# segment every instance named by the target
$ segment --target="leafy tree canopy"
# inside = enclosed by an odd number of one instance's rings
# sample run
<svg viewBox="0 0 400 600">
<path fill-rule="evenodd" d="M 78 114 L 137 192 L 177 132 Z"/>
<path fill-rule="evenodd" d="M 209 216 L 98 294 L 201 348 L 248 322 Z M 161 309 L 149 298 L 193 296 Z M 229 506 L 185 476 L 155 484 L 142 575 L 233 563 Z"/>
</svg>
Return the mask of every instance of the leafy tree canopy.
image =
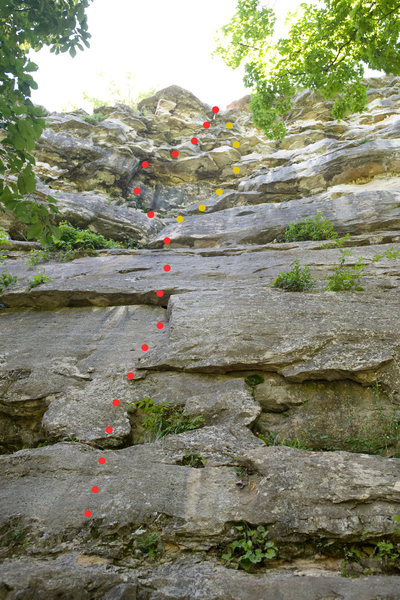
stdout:
<svg viewBox="0 0 400 600">
<path fill-rule="evenodd" d="M 251 108 L 254 122 L 270 139 L 283 139 L 286 132 L 282 118 L 290 111 L 294 95 L 302 89 L 318 90 L 326 100 L 334 99 L 332 114 L 338 120 L 353 112 L 361 112 L 367 104 L 367 89 L 362 82 L 365 66 L 394 75 L 400 75 L 400 2 L 395 0 L 321 0 L 316 4 L 302 3 L 297 12 L 290 15 L 290 29 L 287 37 L 272 44 L 272 37 L 276 18 L 272 9 L 259 6 L 259 0 L 238 0 L 237 11 L 228 24 L 221 28 L 214 54 L 220 55 L 226 64 L 234 69 L 243 63 L 245 69 L 244 84 L 252 90 Z"/>
<path fill-rule="evenodd" d="M 32 167 L 35 162 L 34 158 L 29 152 L 33 149 L 45 126 L 42 109 L 30 101 L 31 90 L 38 87 L 31 74 L 39 68 L 26 56 L 30 49 L 38 51 L 45 45 L 50 47 L 51 52 L 59 53 L 69 51 L 72 57 L 76 56 L 77 48 L 83 50 L 82 42 L 88 48 L 90 35 L 87 30 L 87 21 L 85 10 L 91 0 L 1 0 L 0 7 L 0 207 L 4 206 L 13 211 L 18 218 L 29 225 L 27 234 L 29 239 L 39 239 L 43 241 L 49 241 L 53 229 L 50 224 L 48 207 L 52 213 L 57 212 L 54 199 L 48 196 L 48 206 L 22 199 L 23 195 L 34 192 L 36 185 Z"/>
</svg>

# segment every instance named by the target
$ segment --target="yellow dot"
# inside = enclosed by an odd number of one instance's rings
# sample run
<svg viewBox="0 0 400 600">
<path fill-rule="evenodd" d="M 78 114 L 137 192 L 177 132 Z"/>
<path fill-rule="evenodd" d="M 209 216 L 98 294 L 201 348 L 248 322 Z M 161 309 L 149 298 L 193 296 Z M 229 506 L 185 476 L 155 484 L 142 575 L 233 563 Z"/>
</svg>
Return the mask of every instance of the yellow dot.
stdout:
<svg viewBox="0 0 400 600">
<path fill-rule="evenodd" d="M 219 187 L 216 191 L 216 194 L 219 196 L 223 194 L 223 190 L 220 188 Z"/>
<path fill-rule="evenodd" d="M 180 215 L 176 218 L 177 222 L 181 223 L 179 222 L 183 222 L 184 218 L 184 217 Z"/>
<path fill-rule="evenodd" d="M 206 206 L 204 204 L 200 204 L 199 206 L 199 210 L 201 211 L 205 211 L 206 210 Z"/>
<path fill-rule="evenodd" d="M 235 148 L 239 148 L 240 146 L 240 142 L 238 141 L 234 141 L 233 143 L 233 147 Z"/>
<path fill-rule="evenodd" d="M 232 122 L 228 122 L 227 121 L 226 126 L 228 129 L 232 129 L 233 125 L 233 124 Z"/>
<path fill-rule="evenodd" d="M 233 167 L 233 172 L 236 174 L 240 173 L 240 168 L 238 166 L 234 166 L 236 167 Z"/>
</svg>

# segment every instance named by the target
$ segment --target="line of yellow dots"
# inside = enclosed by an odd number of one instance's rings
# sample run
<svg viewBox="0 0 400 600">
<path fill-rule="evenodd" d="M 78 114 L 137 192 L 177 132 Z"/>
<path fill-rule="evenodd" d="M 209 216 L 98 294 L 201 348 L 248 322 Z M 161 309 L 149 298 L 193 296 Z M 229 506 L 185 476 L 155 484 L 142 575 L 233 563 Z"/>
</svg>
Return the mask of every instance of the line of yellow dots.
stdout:
<svg viewBox="0 0 400 600">
<path fill-rule="evenodd" d="M 200 204 L 198 208 L 200 212 L 204 212 L 206 210 L 206 206 L 204 204 Z M 178 215 L 176 218 L 177 222 L 180 223 L 184 221 L 184 217 L 182 215 Z M 240 147 L 240 142 L 236 140 L 232 144 L 235 149 L 236 149 Z M 240 169 L 238 166 L 234 166 L 233 169 L 233 173 L 238 174 L 240 173 Z M 219 188 L 215 191 L 217 196 L 221 196 L 223 193 L 223 189 Z M 232 129 L 233 127 L 233 123 L 231 122 L 227 122 L 226 124 L 226 128 L 228 129 Z"/>
</svg>

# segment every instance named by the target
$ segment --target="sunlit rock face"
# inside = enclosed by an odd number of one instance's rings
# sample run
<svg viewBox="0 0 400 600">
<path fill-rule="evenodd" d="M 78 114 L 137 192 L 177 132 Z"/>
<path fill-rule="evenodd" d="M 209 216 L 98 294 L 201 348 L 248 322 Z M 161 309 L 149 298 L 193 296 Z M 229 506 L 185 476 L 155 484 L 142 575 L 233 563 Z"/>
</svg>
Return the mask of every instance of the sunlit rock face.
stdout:
<svg viewBox="0 0 400 600">
<path fill-rule="evenodd" d="M 217 112 L 186 90 L 173 85 L 140 102 L 137 111 L 124 105 L 96 109 L 99 117 L 88 119 L 84 111 L 48 114 L 47 126 L 35 149 L 37 192 L 27 198 L 42 201 L 52 194 L 61 212 L 55 218 L 132 246 L 99 251 L 64 263 L 54 259 L 27 265 L 29 251 L 41 245 L 26 241 L 26 225 L 9 212 L 0 213 L 0 223 L 12 240 L 2 269 L 18 278 L 0 294 L 0 556 L 0 598 L 125 600 L 294 598 L 298 600 L 399 598 L 400 568 L 395 531 L 400 499 L 400 258 L 375 257 L 400 246 L 400 77 L 367 79 L 369 103 L 365 111 L 338 122 L 331 118 L 331 104 L 307 90 L 297 96 L 286 122 L 287 134 L 282 142 L 269 141 L 252 123 L 248 96 Z M 284 241 L 288 224 L 320 214 L 330 220 L 340 237 L 347 235 L 342 247 L 326 240 Z M 346 250 L 345 267 L 365 264 L 358 291 L 325 291 L 326 284 Z M 290 292 L 272 286 L 279 274 L 290 271 L 296 260 L 309 267 L 315 286 L 304 292 Z M 241 549 L 257 526 L 268 531 L 268 538 L 259 533 L 246 574 Z M 149 397 L 164 415 L 151 435 L 143 401 Z M 28 283 L 44 269 L 50 280 L 32 288 Z M 266 541 L 273 541 L 273 556 L 266 555 Z"/>
</svg>

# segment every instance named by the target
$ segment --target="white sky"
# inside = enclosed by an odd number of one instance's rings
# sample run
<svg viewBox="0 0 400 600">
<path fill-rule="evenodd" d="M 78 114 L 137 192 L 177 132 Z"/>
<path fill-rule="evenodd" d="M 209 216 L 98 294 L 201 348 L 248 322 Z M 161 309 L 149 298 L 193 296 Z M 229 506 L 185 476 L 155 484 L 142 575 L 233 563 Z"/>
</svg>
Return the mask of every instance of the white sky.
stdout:
<svg viewBox="0 0 400 600">
<path fill-rule="evenodd" d="M 224 109 L 226 105 L 248 93 L 242 82 L 242 69 L 233 70 L 226 66 L 220 57 L 210 58 L 215 46 L 214 37 L 218 29 L 229 21 L 236 9 L 237 0 L 94 0 L 87 10 L 90 48 L 81 51 L 73 58 L 67 53 L 56 55 L 50 53 L 47 47 L 38 52 L 31 51 L 29 56 L 39 66 L 39 70 L 32 74 L 40 88 L 32 92 L 32 101 L 54 111 L 70 107 L 75 104 L 91 112 L 91 106 L 81 98 L 84 91 L 90 96 L 106 99 L 109 81 L 113 80 L 127 91 L 126 74 L 131 72 L 135 87 L 134 94 L 154 88 L 159 89 L 175 84 L 189 90 L 203 101 Z M 283 25 L 287 12 L 295 10 L 303 0 L 265 0 L 263 4 L 274 8 L 278 17 L 276 32 L 280 38 L 286 34 Z M 98 76 L 99 71 L 104 73 L 103 79 Z"/>
</svg>

